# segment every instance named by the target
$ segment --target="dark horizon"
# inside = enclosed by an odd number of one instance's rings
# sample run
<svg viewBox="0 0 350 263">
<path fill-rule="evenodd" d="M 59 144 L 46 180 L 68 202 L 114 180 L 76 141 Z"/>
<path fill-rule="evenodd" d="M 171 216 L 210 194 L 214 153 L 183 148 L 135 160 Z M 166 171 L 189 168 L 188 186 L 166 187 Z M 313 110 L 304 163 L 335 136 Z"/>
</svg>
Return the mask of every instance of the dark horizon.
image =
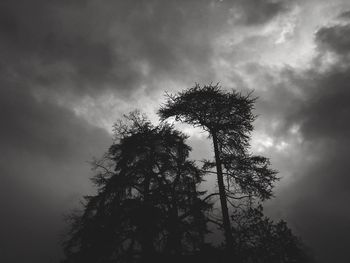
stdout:
<svg viewBox="0 0 350 263">
<path fill-rule="evenodd" d="M 272 168 L 278 170 L 280 179 L 274 190 L 275 197 L 264 204 L 266 213 L 275 220 L 283 219 L 311 250 L 320 263 L 333 262 L 345 263 L 350 261 L 347 248 L 350 243 L 350 210 L 347 204 L 350 199 L 350 178 L 348 174 L 349 139 L 350 93 L 350 5 L 347 0 L 326 1 L 273 0 L 135 1 L 111 1 L 81 0 L 77 1 L 3 0 L 0 4 L 0 124 L 0 191 L 2 212 L 0 222 L 0 262 L 57 262 L 62 256 L 60 243 L 67 225 L 63 218 L 73 209 L 79 208 L 82 196 L 96 192 L 90 180 L 93 174 L 89 162 L 95 157 L 99 159 L 112 143 L 113 123 L 132 110 L 138 109 L 147 114 L 154 124 L 158 122 L 157 110 L 164 101 L 164 92 L 175 93 L 198 84 L 219 83 L 223 90 L 236 90 L 246 94 L 252 91 L 257 98 L 254 112 L 258 117 L 254 124 L 251 143 L 252 152 L 270 157 Z M 186 125 L 177 125 L 189 136 L 188 143 L 193 149 L 191 159 L 213 158 L 207 134 Z M 213 187 L 216 181 L 208 179 L 205 186 Z"/>
</svg>

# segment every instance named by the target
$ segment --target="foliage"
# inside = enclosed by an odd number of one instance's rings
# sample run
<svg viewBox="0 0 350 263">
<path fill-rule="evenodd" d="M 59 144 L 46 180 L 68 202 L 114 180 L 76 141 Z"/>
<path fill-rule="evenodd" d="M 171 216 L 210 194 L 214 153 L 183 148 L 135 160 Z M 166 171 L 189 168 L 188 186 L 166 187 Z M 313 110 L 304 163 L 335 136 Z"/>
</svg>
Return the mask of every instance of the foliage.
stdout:
<svg viewBox="0 0 350 263">
<path fill-rule="evenodd" d="M 251 111 L 252 110 L 255 99 L 250 97 L 250 95 L 244 96 L 241 94 L 234 91 L 227 93 L 222 91 L 218 85 L 210 85 L 202 87 L 197 84 L 195 86 L 181 92 L 176 95 L 167 94 L 167 102 L 159 109 L 159 114 L 162 120 L 175 116 L 176 120 L 188 123 L 203 128 L 211 134 L 214 131 L 230 131 L 234 132 L 237 145 L 241 145 L 249 139 L 246 134 L 253 130 L 252 122 L 255 118 Z"/>
<path fill-rule="evenodd" d="M 233 240 L 231 230 L 231 221 L 229 217 L 229 210 L 227 203 L 231 204 L 235 207 L 243 198 L 257 198 L 263 200 L 270 198 L 272 194 L 273 183 L 277 180 L 276 171 L 269 168 L 269 160 L 265 157 L 253 155 L 249 153 L 249 147 L 250 133 L 253 129 L 252 123 L 256 117 L 252 112 L 256 98 L 251 98 L 251 94 L 244 96 L 236 91 L 226 92 L 220 89 L 218 85 L 210 85 L 201 87 L 197 84 L 196 86 L 183 91 L 175 95 L 167 95 L 168 99 L 159 111 L 161 121 L 173 116 L 177 120 L 201 127 L 208 132 L 213 141 L 213 145 L 215 157 L 215 162 L 206 160 L 203 169 L 211 172 L 211 168 L 216 167 L 219 194 L 221 203 L 222 217 L 222 224 L 226 239 L 227 246 L 232 248 L 233 244 Z"/>
<path fill-rule="evenodd" d="M 93 196 L 87 196 L 83 213 L 73 217 L 71 230 L 68 241 L 64 244 L 68 262 L 108 262 L 113 259 L 119 262 L 132 262 L 152 257 L 157 253 L 179 254 L 198 249 L 204 242 L 203 238 L 206 231 L 206 221 L 205 212 L 211 207 L 199 198 L 204 193 L 197 191 L 196 187 L 201 181 L 202 174 L 192 161 L 187 160 L 191 148 L 184 143 L 186 136 L 166 124 L 154 127 L 150 122 L 136 114 L 131 114 L 128 118 L 129 123 L 121 122 L 115 127 L 115 131 L 124 131 L 118 133 L 115 142 L 110 148 L 103 160 L 94 163 L 98 173 L 92 180 L 98 187 L 98 193 Z"/>
<path fill-rule="evenodd" d="M 232 228 L 234 233 L 236 256 L 237 254 L 240 262 L 269 263 L 289 263 L 296 262 L 300 263 L 313 261 L 299 238 L 292 234 L 292 232 L 284 221 L 280 221 L 276 223 L 263 215 L 263 209 L 261 205 L 254 207 L 250 207 L 244 210 L 236 210 L 232 215 L 233 221 L 234 223 Z"/>
<path fill-rule="evenodd" d="M 274 182 L 278 180 L 276 171 L 270 168 L 269 158 L 251 154 L 249 142 L 255 116 L 253 112 L 255 99 L 249 94 L 245 96 L 235 91 L 225 92 L 218 85 L 196 86 L 174 95 L 167 95 L 168 99 L 159 111 L 162 123 L 155 127 L 146 117 L 137 112 L 132 113 L 116 123 L 114 127 L 114 142 L 102 159 L 93 162 L 96 174 L 92 180 L 97 187 L 97 194 L 85 197 L 83 212 L 71 214 L 71 227 L 64 245 L 66 257 L 65 262 L 103 263 L 108 262 L 193 262 L 286 263 L 298 263 L 311 262 L 300 240 L 294 236 L 284 221 L 276 223 L 264 216 L 260 202 L 272 198 Z M 188 159 L 191 149 L 185 142 L 188 137 L 164 121 L 170 117 L 200 127 L 207 132 L 213 143 L 215 160 L 205 160 L 203 166 L 200 170 L 194 162 Z M 208 222 L 214 223 L 224 230 L 225 239 L 224 248 L 220 246 L 216 247 L 205 242 Z M 204 174 L 216 173 L 219 191 L 207 194 L 198 190 Z M 211 200 L 216 196 L 220 197 L 222 218 L 213 218 Z"/>
</svg>

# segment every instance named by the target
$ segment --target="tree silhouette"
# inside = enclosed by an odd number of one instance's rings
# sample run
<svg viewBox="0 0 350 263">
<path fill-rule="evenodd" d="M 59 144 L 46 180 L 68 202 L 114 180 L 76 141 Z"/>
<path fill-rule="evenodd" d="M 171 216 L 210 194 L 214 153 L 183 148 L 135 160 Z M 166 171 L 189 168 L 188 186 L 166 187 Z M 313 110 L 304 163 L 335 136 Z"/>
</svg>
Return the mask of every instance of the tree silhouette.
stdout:
<svg viewBox="0 0 350 263">
<path fill-rule="evenodd" d="M 270 197 L 272 193 L 272 183 L 277 179 L 276 172 L 268 168 L 268 159 L 258 156 L 251 156 L 248 152 L 250 133 L 253 129 L 252 123 L 255 118 L 252 112 L 255 98 L 251 98 L 250 94 L 244 96 L 234 91 L 230 92 L 223 92 L 218 85 L 213 86 L 211 85 L 201 87 L 197 84 L 196 86 L 181 92 L 176 95 L 167 95 L 167 102 L 159 109 L 159 114 L 162 120 L 169 118 L 174 116 L 176 120 L 188 123 L 202 128 L 207 131 L 212 139 L 215 157 L 215 162 L 206 161 L 205 169 L 216 167 L 217 178 L 222 214 L 222 223 L 226 241 L 226 245 L 229 250 L 233 248 L 234 240 L 232 236 L 231 225 L 228 206 L 229 199 L 240 200 L 246 197 L 251 198 L 255 196 L 265 199 Z M 226 177 L 226 186 L 223 178 Z"/>
<path fill-rule="evenodd" d="M 263 216 L 263 209 L 261 205 L 254 208 L 252 207 L 245 210 L 235 210 L 232 216 L 233 218 L 233 225 L 235 240 L 235 245 L 237 252 L 239 262 L 270 263 L 290 263 L 294 262 L 301 263 L 312 262 L 312 259 L 306 247 L 302 243 L 300 239 L 293 235 L 291 230 L 287 226 L 286 222 L 282 221 L 275 223 L 268 218 Z"/>
<path fill-rule="evenodd" d="M 204 244 L 204 235 L 206 231 L 206 212 L 211 206 L 199 198 L 204 193 L 197 191 L 196 186 L 201 182 L 202 173 L 193 162 L 188 160 L 188 156 L 191 149 L 185 143 L 186 136 L 175 130 L 168 124 L 154 126 L 143 116 L 133 113 L 127 117 L 127 122 L 119 122 L 115 127 L 115 141 L 103 159 L 93 163 L 97 172 L 92 181 L 98 186 L 98 194 L 86 197 L 83 214 L 74 213 L 71 218 L 72 224 L 68 238 L 64 243 L 66 262 L 152 262 L 159 254 L 178 255 L 197 250 Z"/>
<path fill-rule="evenodd" d="M 272 197 L 273 183 L 278 179 L 267 158 L 250 153 L 249 139 L 255 117 L 252 112 L 255 100 L 249 94 L 244 96 L 234 91 L 225 93 L 219 87 L 210 85 L 202 87 L 196 86 L 174 95 L 169 95 L 166 103 L 159 111 L 162 121 L 173 116 L 178 120 L 201 127 L 208 132 L 213 144 L 215 160 L 206 160 L 200 170 L 194 162 L 188 159 L 191 148 L 184 142 L 188 137 L 165 122 L 157 126 L 152 125 L 146 117 L 137 112 L 132 113 L 116 123 L 114 127 L 114 142 L 102 159 L 92 162 L 96 173 L 92 180 L 98 189 L 96 194 L 85 197 L 83 211 L 70 214 L 71 226 L 64 244 L 66 258 L 63 262 L 69 263 L 144 262 L 179 262 L 224 263 L 233 261 L 243 263 L 297 263 L 312 262 L 300 240 L 295 236 L 283 221 L 276 223 L 263 215 L 261 202 Z M 224 230 L 225 248 L 207 243 L 207 222 L 212 222 L 218 225 Z M 203 174 L 216 173 L 219 191 L 207 194 L 198 190 Z M 220 220 L 213 219 L 211 199 L 219 195 L 222 213 Z"/>
</svg>

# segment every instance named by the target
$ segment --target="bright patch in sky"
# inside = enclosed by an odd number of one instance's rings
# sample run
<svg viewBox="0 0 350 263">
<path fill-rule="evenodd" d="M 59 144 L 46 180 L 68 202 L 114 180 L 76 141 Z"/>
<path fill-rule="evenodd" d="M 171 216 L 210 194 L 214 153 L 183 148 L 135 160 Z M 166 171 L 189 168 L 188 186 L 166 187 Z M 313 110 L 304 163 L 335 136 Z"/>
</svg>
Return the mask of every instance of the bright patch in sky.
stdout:
<svg viewBox="0 0 350 263">
<path fill-rule="evenodd" d="M 266 134 L 256 132 L 256 133 L 253 134 L 251 143 L 252 151 L 255 152 L 261 153 L 270 148 L 274 146 L 274 139 Z"/>
</svg>

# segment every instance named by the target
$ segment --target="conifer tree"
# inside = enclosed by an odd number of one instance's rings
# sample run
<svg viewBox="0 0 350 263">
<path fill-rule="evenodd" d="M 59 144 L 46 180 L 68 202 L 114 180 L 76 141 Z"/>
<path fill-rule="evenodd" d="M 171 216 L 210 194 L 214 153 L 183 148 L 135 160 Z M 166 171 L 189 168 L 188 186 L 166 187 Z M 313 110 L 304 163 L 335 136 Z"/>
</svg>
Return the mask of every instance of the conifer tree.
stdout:
<svg viewBox="0 0 350 263">
<path fill-rule="evenodd" d="M 255 119 L 255 115 L 252 112 L 254 105 L 255 99 L 249 94 L 245 96 L 235 91 L 227 92 L 223 91 L 218 85 L 209 85 L 201 87 L 197 83 L 195 87 L 182 91 L 175 95 L 171 95 L 167 94 L 167 101 L 161 108 L 158 113 L 163 121 L 170 117 L 175 117 L 175 120 L 191 124 L 196 127 L 200 127 L 207 132 L 212 141 L 215 161 L 206 161 L 204 169 L 208 170 L 213 167 L 216 167 L 217 180 L 222 214 L 222 221 L 227 249 L 232 251 L 235 242 L 233 236 L 228 203 L 237 206 L 236 201 L 242 203 L 242 199 L 246 199 L 250 202 L 255 198 L 262 200 L 269 199 L 272 195 L 273 182 L 277 180 L 276 172 L 269 168 L 269 161 L 266 157 L 252 155 L 249 151 L 249 146 L 250 134 L 253 129 L 252 123 Z"/>
<path fill-rule="evenodd" d="M 206 211 L 211 207 L 199 197 L 204 193 L 197 191 L 197 185 L 201 182 L 202 173 L 193 162 L 188 160 L 188 156 L 191 149 L 185 142 L 186 136 L 169 125 L 153 126 L 146 118 L 134 113 L 127 117 L 128 122 L 119 122 L 115 127 L 115 141 L 103 159 L 94 163 L 97 173 L 92 180 L 98 188 L 97 194 L 85 198 L 84 210 L 79 214 L 73 214 L 70 232 L 64 245 L 66 254 L 66 262 L 151 262 L 160 255 L 180 255 L 198 250 L 204 242 L 204 235 L 206 231 Z"/>
</svg>

